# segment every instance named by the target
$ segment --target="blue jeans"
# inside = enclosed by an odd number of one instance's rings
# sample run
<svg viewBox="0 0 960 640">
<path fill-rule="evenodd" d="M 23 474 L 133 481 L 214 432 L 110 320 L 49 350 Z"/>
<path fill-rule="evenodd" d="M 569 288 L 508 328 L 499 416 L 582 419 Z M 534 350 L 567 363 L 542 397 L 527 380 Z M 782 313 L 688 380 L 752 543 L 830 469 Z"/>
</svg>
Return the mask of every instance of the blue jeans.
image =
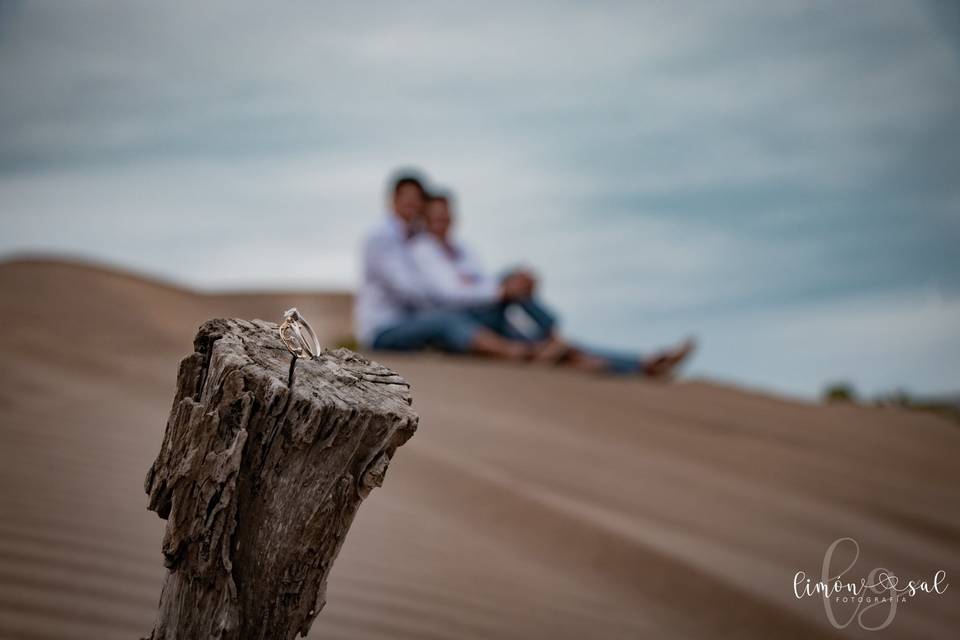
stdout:
<svg viewBox="0 0 960 640">
<path fill-rule="evenodd" d="M 638 374 L 642 372 L 644 368 L 644 358 L 638 354 L 586 347 L 582 346 L 577 346 L 580 350 L 588 354 L 606 360 L 607 372 L 618 374 Z"/>
<path fill-rule="evenodd" d="M 437 309 L 418 312 L 398 323 L 381 331 L 374 339 L 372 346 L 376 350 L 415 351 L 432 348 L 458 353 L 468 352 L 477 331 L 487 329 L 509 339 L 530 342 L 544 340 L 552 334 L 556 326 L 556 318 L 534 298 L 506 303 L 498 303 L 463 309 Z M 630 374 L 638 373 L 642 369 L 643 361 L 639 355 L 591 348 L 578 345 L 578 350 L 603 359 L 608 363 L 608 370 L 613 373 Z M 510 321 L 508 310 L 514 304 L 530 319 L 522 329 Z"/>
<path fill-rule="evenodd" d="M 508 339 L 530 342 L 537 342 L 548 338 L 554 330 L 556 325 L 556 319 L 543 305 L 533 298 L 527 298 L 522 300 L 499 303 L 468 309 L 469 314 L 487 328 Z M 519 320 L 526 316 L 526 322 L 521 326 L 517 326 L 510 317 L 511 312 L 518 312 Z"/>
<path fill-rule="evenodd" d="M 382 330 L 376 335 L 371 346 L 378 350 L 405 351 L 417 351 L 429 348 L 436 348 L 446 351 L 461 353 L 469 351 L 475 335 L 482 327 L 481 323 L 464 310 L 448 309 L 433 309 L 414 313 L 398 323 Z"/>
<path fill-rule="evenodd" d="M 378 350 L 415 351 L 432 347 L 447 351 L 462 353 L 468 351 L 477 331 L 485 328 L 509 339 L 529 341 L 536 341 L 547 338 L 556 323 L 554 317 L 533 299 L 516 302 L 498 303 L 462 309 L 434 309 L 413 313 L 409 317 L 377 334 L 372 344 L 373 348 Z M 533 331 L 526 333 L 511 324 L 507 317 L 507 309 L 512 305 L 518 305 L 532 321 Z"/>
<path fill-rule="evenodd" d="M 537 299 L 528 299 L 476 310 L 472 312 L 484 325 L 506 338 L 536 342 L 548 338 L 556 328 L 556 319 Z M 637 354 L 594 348 L 578 344 L 573 346 L 580 351 L 606 361 L 607 369 L 610 373 L 629 374 L 639 374 L 643 367 L 643 358 Z M 524 331 L 513 325 L 507 313 L 511 306 L 516 306 L 525 313 L 528 319 Z"/>
</svg>

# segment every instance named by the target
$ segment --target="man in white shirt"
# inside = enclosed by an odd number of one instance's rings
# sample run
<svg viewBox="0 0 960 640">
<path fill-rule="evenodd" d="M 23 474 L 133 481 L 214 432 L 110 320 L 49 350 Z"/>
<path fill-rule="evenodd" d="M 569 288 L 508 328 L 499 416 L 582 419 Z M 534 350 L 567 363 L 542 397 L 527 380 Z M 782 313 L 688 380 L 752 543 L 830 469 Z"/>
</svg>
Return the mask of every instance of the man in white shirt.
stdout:
<svg viewBox="0 0 960 640">
<path fill-rule="evenodd" d="M 362 283 L 356 299 L 354 316 L 358 341 L 367 348 L 405 351 L 418 350 L 433 346 L 449 351 L 478 353 L 509 359 L 529 358 L 533 348 L 529 343 L 511 340 L 495 333 L 465 310 L 453 307 L 437 307 L 432 301 L 430 289 L 413 262 L 408 243 L 416 234 L 418 221 L 426 201 L 426 192 L 420 179 L 413 174 L 399 176 L 394 180 L 391 196 L 391 210 L 386 220 L 367 237 L 363 245 Z M 484 299 L 491 302 L 522 297 L 526 293 L 527 283 L 522 277 L 512 277 L 483 292 Z"/>
</svg>

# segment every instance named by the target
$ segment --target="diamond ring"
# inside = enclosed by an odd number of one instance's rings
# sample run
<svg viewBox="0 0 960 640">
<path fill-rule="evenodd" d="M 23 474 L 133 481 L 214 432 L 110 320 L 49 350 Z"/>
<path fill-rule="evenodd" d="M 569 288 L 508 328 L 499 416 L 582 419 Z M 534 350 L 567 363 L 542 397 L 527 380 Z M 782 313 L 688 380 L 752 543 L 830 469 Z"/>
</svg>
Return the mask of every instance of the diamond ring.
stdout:
<svg viewBox="0 0 960 640">
<path fill-rule="evenodd" d="M 313 329 L 295 307 L 285 311 L 283 321 L 279 327 L 279 337 L 288 350 L 296 357 L 316 358 L 321 350 L 319 341 Z"/>
</svg>

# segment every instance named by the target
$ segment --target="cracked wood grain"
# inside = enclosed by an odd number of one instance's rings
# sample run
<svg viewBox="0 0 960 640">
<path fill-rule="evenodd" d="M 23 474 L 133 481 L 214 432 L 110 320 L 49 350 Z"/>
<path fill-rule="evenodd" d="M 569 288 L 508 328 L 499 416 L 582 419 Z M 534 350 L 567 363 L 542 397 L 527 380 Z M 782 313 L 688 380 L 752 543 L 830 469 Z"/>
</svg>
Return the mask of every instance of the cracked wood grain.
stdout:
<svg viewBox="0 0 960 640">
<path fill-rule="evenodd" d="M 195 352 L 181 360 L 174 401 L 159 454 L 145 478 L 150 509 L 167 521 L 162 550 L 167 573 L 151 640 L 197 639 L 291 639 L 306 634 L 324 604 L 327 577 L 361 501 L 382 481 L 395 450 L 413 435 L 419 419 L 412 409 L 409 385 L 394 372 L 345 349 L 324 352 L 316 359 L 299 359 L 293 378 L 289 352 L 280 343 L 275 323 L 220 318 L 204 323 L 195 338 Z"/>
</svg>

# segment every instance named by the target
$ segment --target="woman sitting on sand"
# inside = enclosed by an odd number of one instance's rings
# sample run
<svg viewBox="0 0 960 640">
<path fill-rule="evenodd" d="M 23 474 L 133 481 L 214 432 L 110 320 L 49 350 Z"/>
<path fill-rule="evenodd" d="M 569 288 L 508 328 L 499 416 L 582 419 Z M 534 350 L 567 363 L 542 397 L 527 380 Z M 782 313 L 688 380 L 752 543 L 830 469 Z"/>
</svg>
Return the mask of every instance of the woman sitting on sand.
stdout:
<svg viewBox="0 0 960 640">
<path fill-rule="evenodd" d="M 561 337 L 556 327 L 556 319 L 535 299 L 536 280 L 529 272 L 518 270 L 507 274 L 503 280 L 491 277 L 482 270 L 472 251 L 451 237 L 453 219 L 450 195 L 442 194 L 428 196 L 422 221 L 423 231 L 410 240 L 409 251 L 431 304 L 440 308 L 457 308 L 466 311 L 475 319 L 504 338 L 531 344 L 531 358 L 536 361 L 573 367 L 590 371 L 645 375 L 657 377 L 668 376 L 694 349 L 694 341 L 689 339 L 677 347 L 662 352 L 651 358 L 630 354 L 615 353 L 575 346 Z M 507 279 L 513 287 L 521 289 L 522 294 L 498 303 L 477 303 L 489 299 L 489 292 L 501 288 Z"/>
</svg>

